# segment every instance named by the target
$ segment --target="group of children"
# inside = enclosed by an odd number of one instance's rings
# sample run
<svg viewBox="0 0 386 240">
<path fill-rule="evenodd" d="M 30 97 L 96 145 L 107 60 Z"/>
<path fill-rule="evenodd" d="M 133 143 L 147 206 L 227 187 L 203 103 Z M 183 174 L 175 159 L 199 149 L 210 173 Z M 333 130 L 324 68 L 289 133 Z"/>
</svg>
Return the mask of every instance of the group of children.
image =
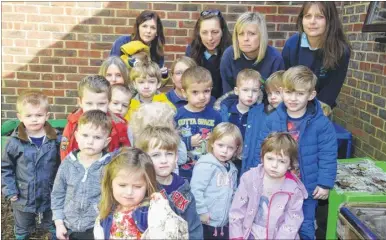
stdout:
<svg viewBox="0 0 386 240">
<path fill-rule="evenodd" d="M 274 73 L 265 82 L 256 70 L 246 69 L 238 73 L 235 90 L 216 100 L 211 97 L 213 83 L 210 72 L 187 57 L 180 58 L 172 65 L 171 77 L 175 87 L 166 94 L 158 91 L 163 81 L 160 67 L 145 57 L 133 62 L 129 73 L 126 65 L 118 57 L 111 57 L 102 65 L 100 75 L 87 76 L 78 84 L 78 109 L 70 114 L 62 136 L 47 122 L 49 115 L 48 99 L 41 92 L 33 91 L 24 92 L 17 98 L 17 110 L 20 123 L 7 143 L 2 159 L 2 188 L 4 197 L 12 202 L 16 239 L 27 239 L 36 221 L 50 231 L 53 239 L 139 239 L 148 227 L 149 202 L 154 192 L 160 192 L 169 203 L 174 212 L 187 222 L 189 239 L 295 239 L 299 234 L 302 239 L 315 239 L 315 213 L 318 199 L 327 199 L 329 191 L 333 187 L 336 174 L 337 141 L 332 123 L 323 113 L 320 103 L 315 99 L 316 76 L 307 67 L 299 66 Z"/>
</svg>

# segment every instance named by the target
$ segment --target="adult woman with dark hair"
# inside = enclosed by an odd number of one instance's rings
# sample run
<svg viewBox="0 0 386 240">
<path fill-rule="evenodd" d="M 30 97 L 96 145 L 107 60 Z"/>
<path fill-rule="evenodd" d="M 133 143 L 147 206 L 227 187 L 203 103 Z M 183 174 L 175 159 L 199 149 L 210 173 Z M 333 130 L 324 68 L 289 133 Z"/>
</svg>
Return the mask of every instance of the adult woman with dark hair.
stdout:
<svg viewBox="0 0 386 240">
<path fill-rule="evenodd" d="M 233 46 L 228 47 L 225 51 L 221 59 L 220 68 L 223 85 L 223 92 L 225 93 L 232 90 L 235 86 L 237 75 L 241 70 L 248 68 L 254 69 L 260 73 L 263 79 L 267 79 L 271 74 L 279 70 L 284 70 L 284 62 L 278 50 L 268 45 L 268 36 L 266 24 L 264 17 L 260 14 L 255 12 L 246 12 L 239 17 L 235 25 L 232 40 L 233 38 Z"/>
<path fill-rule="evenodd" d="M 212 95 L 216 98 L 220 97 L 222 94 L 222 83 L 220 71 L 220 63 L 223 52 L 232 43 L 231 36 L 228 29 L 227 24 L 220 11 L 218 10 L 206 10 L 200 13 L 200 17 L 196 23 L 193 34 L 193 39 L 190 45 L 187 46 L 186 55 L 194 59 L 199 66 L 202 66 L 210 71 L 212 77 L 213 83 Z"/>
<path fill-rule="evenodd" d="M 334 2 L 305 2 L 302 7 L 297 20 L 297 27 L 300 32 L 292 36 L 287 40 L 283 49 L 282 54 L 285 64 L 286 69 L 298 65 L 304 65 L 310 68 L 318 78 L 316 88 L 318 101 L 319 100 L 332 108 L 336 107 L 336 99 L 339 94 L 347 72 L 351 51 L 350 46 L 344 34 L 342 24 Z"/>
<path fill-rule="evenodd" d="M 134 26 L 134 32 L 131 37 L 128 35 L 119 37 L 114 43 L 110 52 L 110 56 L 120 56 L 124 53 L 121 50 L 121 46 L 131 41 L 138 40 L 142 42 L 150 47 L 150 54 L 151 60 L 157 63 L 161 69 L 164 67 L 164 51 L 165 39 L 163 31 L 163 26 L 161 21 L 158 15 L 154 11 L 145 10 L 137 17 Z"/>
</svg>

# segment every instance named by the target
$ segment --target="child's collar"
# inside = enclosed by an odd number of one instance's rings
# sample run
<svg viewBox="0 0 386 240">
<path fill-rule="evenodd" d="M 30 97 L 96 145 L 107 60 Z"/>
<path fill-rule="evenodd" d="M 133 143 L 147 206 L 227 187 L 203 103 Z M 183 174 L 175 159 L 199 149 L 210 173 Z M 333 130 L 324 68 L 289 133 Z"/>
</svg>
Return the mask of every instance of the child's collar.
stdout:
<svg viewBox="0 0 386 240">
<path fill-rule="evenodd" d="M 46 135 L 47 138 L 51 140 L 55 140 L 57 138 L 57 134 L 54 128 L 46 121 L 43 128 L 44 128 Z M 23 123 L 24 122 L 20 122 L 17 129 L 18 133 L 18 138 L 24 141 L 29 142 L 30 140 L 28 136 L 27 131 Z"/>
</svg>

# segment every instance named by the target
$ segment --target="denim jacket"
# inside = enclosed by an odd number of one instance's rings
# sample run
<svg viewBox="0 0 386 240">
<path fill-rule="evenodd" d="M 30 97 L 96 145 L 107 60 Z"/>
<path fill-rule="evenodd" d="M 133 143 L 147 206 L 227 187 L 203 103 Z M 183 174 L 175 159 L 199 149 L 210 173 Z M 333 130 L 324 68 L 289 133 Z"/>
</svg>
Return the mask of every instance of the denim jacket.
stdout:
<svg viewBox="0 0 386 240">
<path fill-rule="evenodd" d="M 2 155 L 1 170 L 2 174 L 2 194 L 7 198 L 14 196 L 18 196 L 18 200 L 11 204 L 20 211 L 33 213 L 38 212 L 44 212 L 50 210 L 50 195 L 57 170 L 60 162 L 59 148 L 61 137 L 47 121 L 44 126 L 46 134 L 42 144 L 39 149 L 29 138 L 24 125 L 22 122 L 12 134 L 7 143 L 4 151 Z"/>
</svg>

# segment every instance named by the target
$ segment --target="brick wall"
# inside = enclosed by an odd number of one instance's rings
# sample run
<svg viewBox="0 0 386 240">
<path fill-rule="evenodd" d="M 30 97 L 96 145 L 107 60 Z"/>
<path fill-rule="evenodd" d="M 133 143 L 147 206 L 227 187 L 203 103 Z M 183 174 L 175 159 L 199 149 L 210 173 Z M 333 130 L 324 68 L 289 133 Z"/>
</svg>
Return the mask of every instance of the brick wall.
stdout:
<svg viewBox="0 0 386 240">
<path fill-rule="evenodd" d="M 302 2 L 236 2 L 173 2 L 169 3 L 153 2 L 2 2 L 2 107 L 1 116 L 2 120 L 16 118 L 15 105 L 17 94 L 26 89 L 41 89 L 49 96 L 52 107 L 52 118 L 65 118 L 76 106 L 77 82 L 86 75 L 97 73 L 100 65 L 107 56 L 114 40 L 121 35 L 131 33 L 135 18 L 143 9 L 154 9 L 160 16 L 163 22 L 166 39 L 166 63 L 168 67 L 175 58 L 184 54 L 186 44 L 190 41 L 195 23 L 201 10 L 216 8 L 222 10 L 231 31 L 240 13 L 247 11 L 258 11 L 266 15 L 270 44 L 281 49 L 286 39 L 295 32 L 295 21 Z M 356 156 L 369 156 L 386 160 L 386 116 L 385 105 L 386 87 L 385 45 L 374 43 L 373 39 L 377 34 L 370 33 L 360 34 L 362 23 L 366 14 L 368 2 L 338 2 L 336 6 L 341 7 L 344 26 L 354 50 L 347 79 L 338 100 L 338 106 L 334 113 L 334 120 L 346 127 L 354 134 Z"/>
<path fill-rule="evenodd" d="M 131 33 L 136 16 L 144 9 L 151 9 L 156 11 L 162 19 L 166 38 L 166 62 L 169 67 L 175 58 L 184 54 L 186 45 L 190 40 L 195 22 L 202 10 L 216 7 L 222 11 L 232 31 L 235 23 L 240 13 L 247 11 L 259 11 L 266 14 L 270 39 L 270 44 L 279 48 L 283 46 L 284 42 L 289 36 L 289 31 L 295 31 L 294 23 L 301 3 L 281 2 L 246 2 L 206 3 L 196 2 L 192 3 L 180 2 L 167 3 L 155 2 L 2 2 L 2 107 L 1 116 L 2 120 L 16 117 L 15 106 L 16 96 L 25 89 L 41 89 L 49 96 L 52 107 L 52 118 L 65 118 L 76 106 L 76 93 L 77 82 L 88 74 L 94 74 L 98 72 L 99 67 L 108 54 L 114 40 L 121 35 Z"/>
<path fill-rule="evenodd" d="M 368 2 L 344 2 L 342 9 L 342 19 L 347 36 L 351 43 L 353 51 L 351 57 L 346 81 L 338 98 L 338 106 L 334 111 L 334 120 L 344 126 L 353 133 L 354 143 L 354 155 L 359 157 L 364 156 L 368 156 L 380 160 L 386 160 L 386 65 L 386 44 L 373 42 L 375 38 L 382 35 L 382 33 L 361 33 L 363 21 L 364 22 L 369 4 Z"/>
</svg>

